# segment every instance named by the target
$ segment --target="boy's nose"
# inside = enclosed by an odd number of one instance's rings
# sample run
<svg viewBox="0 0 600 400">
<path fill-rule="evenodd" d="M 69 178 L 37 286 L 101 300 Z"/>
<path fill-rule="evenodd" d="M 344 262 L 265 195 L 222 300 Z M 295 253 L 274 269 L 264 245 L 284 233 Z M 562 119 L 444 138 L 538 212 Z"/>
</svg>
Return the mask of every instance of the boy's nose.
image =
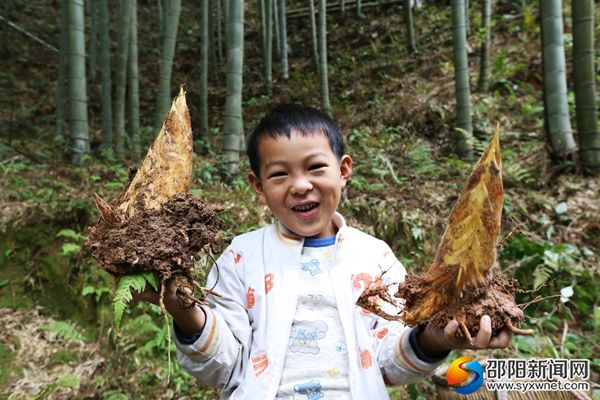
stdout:
<svg viewBox="0 0 600 400">
<path fill-rule="evenodd" d="M 313 186 L 309 179 L 303 176 L 295 178 L 294 180 L 291 189 L 291 193 L 294 194 L 303 194 L 311 190 Z"/>
</svg>

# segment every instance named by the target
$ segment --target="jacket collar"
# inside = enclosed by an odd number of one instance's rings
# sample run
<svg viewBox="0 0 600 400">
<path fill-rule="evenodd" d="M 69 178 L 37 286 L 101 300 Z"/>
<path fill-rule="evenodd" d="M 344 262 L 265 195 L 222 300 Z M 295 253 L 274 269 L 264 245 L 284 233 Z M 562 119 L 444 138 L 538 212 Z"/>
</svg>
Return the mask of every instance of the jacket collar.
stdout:
<svg viewBox="0 0 600 400">
<path fill-rule="evenodd" d="M 293 247 L 298 246 L 302 247 L 304 242 L 305 237 L 298 235 L 287 228 L 279 221 L 275 225 L 275 231 L 277 236 L 279 240 L 288 246 Z M 332 221 L 334 225 L 337 229 L 336 238 L 336 243 L 339 243 L 343 238 L 344 233 L 347 228 L 345 220 L 341 214 L 336 211 L 332 217 Z"/>
</svg>

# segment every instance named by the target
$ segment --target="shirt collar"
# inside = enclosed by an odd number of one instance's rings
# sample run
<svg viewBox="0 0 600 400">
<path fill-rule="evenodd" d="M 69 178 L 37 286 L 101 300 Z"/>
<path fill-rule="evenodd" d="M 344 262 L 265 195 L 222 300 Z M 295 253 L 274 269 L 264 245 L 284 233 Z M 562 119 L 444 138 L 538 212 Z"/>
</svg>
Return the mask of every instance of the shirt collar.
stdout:
<svg viewBox="0 0 600 400">
<path fill-rule="evenodd" d="M 296 245 L 303 244 L 305 237 L 298 235 L 287 228 L 278 220 L 275 227 L 278 236 L 281 241 L 290 246 L 294 246 Z M 343 237 L 343 233 L 347 226 L 345 220 L 341 214 L 336 211 L 332 217 L 332 221 L 333 225 L 337 228 L 336 239 L 336 243 Z"/>
</svg>

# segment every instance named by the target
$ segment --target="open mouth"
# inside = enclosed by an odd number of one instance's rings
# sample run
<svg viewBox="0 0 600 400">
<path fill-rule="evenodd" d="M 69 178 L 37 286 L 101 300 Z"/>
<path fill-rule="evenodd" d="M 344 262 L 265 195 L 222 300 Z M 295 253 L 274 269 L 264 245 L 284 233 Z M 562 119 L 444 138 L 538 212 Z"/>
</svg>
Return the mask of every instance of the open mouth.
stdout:
<svg viewBox="0 0 600 400">
<path fill-rule="evenodd" d="M 318 215 L 320 203 L 316 202 L 311 202 L 292 207 L 292 210 L 298 218 L 303 219 L 310 219 L 314 218 Z"/>
<path fill-rule="evenodd" d="M 320 203 L 314 202 L 310 203 L 309 203 L 292 207 L 292 210 L 297 212 L 306 213 L 318 207 Z"/>
</svg>

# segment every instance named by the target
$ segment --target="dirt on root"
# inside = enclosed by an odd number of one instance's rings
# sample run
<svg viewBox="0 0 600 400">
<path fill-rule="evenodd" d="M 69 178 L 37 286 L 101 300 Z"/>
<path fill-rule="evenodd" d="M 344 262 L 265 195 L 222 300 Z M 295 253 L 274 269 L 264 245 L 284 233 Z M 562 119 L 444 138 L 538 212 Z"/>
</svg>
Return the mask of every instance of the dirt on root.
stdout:
<svg viewBox="0 0 600 400">
<path fill-rule="evenodd" d="M 514 278 L 507 279 L 500 274 L 497 269 L 492 268 L 485 281 L 474 288 L 468 286 L 470 290 L 465 290 L 461 294 L 445 293 L 444 300 L 439 312 L 432 317 L 431 322 L 442 330 L 453 319 L 457 320 L 461 326 L 458 333 L 460 337 L 475 337 L 479 330 L 480 319 L 484 315 L 490 315 L 492 327 L 492 335 L 496 335 L 505 329 L 513 331 L 524 318 L 523 311 L 515 304 L 514 295 L 518 283 Z M 413 309 L 423 302 L 426 297 L 430 295 L 431 286 L 420 276 L 409 273 L 404 282 L 400 284 L 396 296 L 404 299 L 404 308 Z M 467 332 L 461 327 L 466 327 Z"/>
<path fill-rule="evenodd" d="M 222 240 L 219 231 L 222 225 L 215 210 L 211 209 L 207 204 L 189 193 L 181 193 L 172 197 L 157 210 L 144 209 L 139 202 L 135 205 L 136 210 L 129 219 L 117 216 L 112 222 L 101 217 L 96 225 L 90 229 L 88 247 L 104 269 L 117 276 L 149 271 L 155 272 L 161 283 L 180 276 L 193 283 L 194 260 L 199 258 L 199 253 L 217 254 L 220 250 Z M 115 203 L 112 209 L 117 210 Z"/>
</svg>

